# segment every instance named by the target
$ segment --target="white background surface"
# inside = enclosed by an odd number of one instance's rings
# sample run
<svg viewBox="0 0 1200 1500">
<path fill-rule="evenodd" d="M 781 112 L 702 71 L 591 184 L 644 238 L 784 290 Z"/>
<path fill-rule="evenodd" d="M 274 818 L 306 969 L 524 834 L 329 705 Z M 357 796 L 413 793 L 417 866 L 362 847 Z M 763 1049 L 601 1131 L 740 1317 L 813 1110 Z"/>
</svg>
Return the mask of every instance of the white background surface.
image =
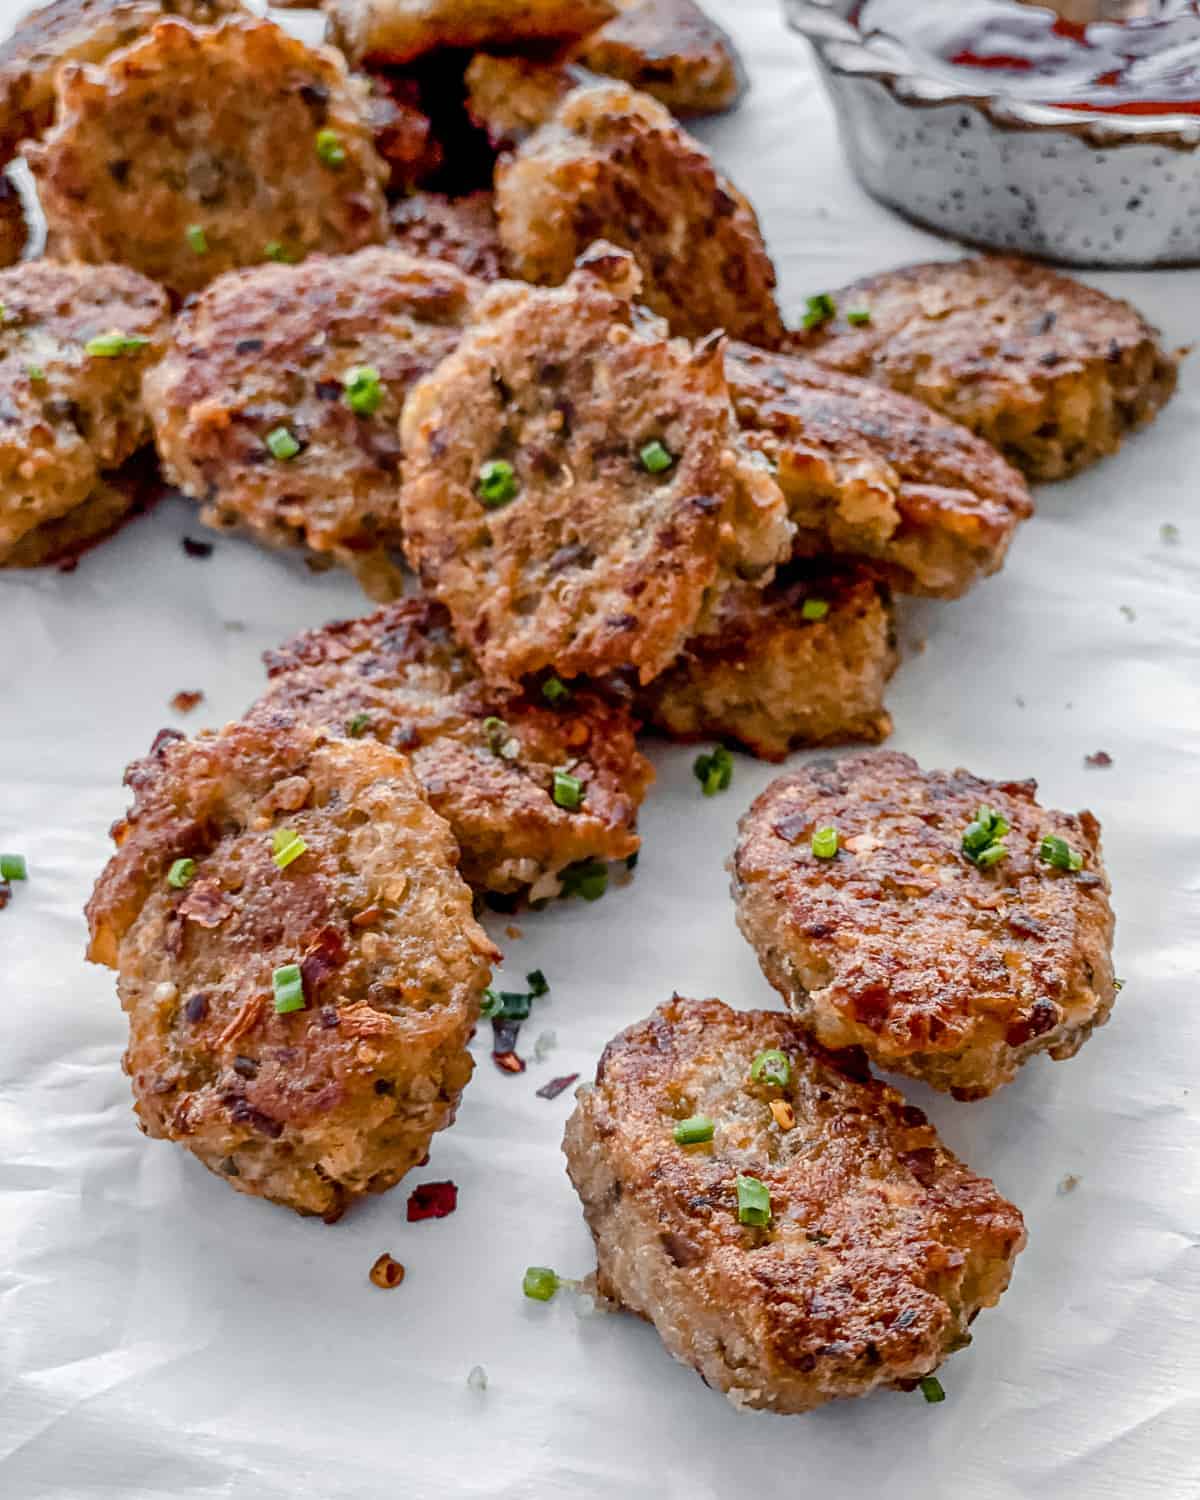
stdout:
<svg viewBox="0 0 1200 1500">
<path fill-rule="evenodd" d="M 107 824 L 125 808 L 121 770 L 162 725 L 215 726 L 243 710 L 262 683 L 258 653 L 302 627 L 365 608 L 350 581 L 224 538 L 206 563 L 185 557 L 179 537 L 202 532 L 185 502 L 172 500 L 85 559 L 75 574 L 5 575 L 0 583 L 0 848 L 26 851 L 31 873 L 0 920 L 0 1496 L 33 1497 L 511 1497 L 879 1497 L 883 1500 L 1193 1497 L 1200 1493 L 1200 1092 L 1200 791 L 1199 367 L 1192 361 L 1177 399 L 1157 425 L 1092 474 L 1042 493 L 1002 575 L 957 604 L 910 609 L 905 634 L 919 642 L 892 686 L 896 745 L 932 766 L 964 765 L 985 776 L 1038 776 L 1047 802 L 1100 815 L 1118 912 L 1118 971 L 1128 981 L 1111 1023 L 1066 1065 L 1039 1059 L 995 1099 L 964 1106 L 911 1089 L 952 1146 L 1023 1208 L 1031 1239 L 1003 1305 L 978 1320 L 975 1344 L 944 1367 L 945 1404 L 894 1393 L 796 1418 L 738 1413 L 665 1354 L 651 1329 L 624 1315 L 578 1320 L 567 1296 L 546 1307 L 521 1298 L 520 1274 L 531 1261 L 581 1276 L 592 1268 L 591 1246 L 557 1149 L 572 1094 L 546 1103 L 533 1090 L 556 1072 L 590 1072 L 605 1040 L 676 990 L 750 1006 L 776 1003 L 734 926 L 723 866 L 738 815 L 774 773 L 739 755 L 731 792 L 706 801 L 689 771 L 693 751 L 655 749 L 660 781 L 644 812 L 644 853 L 635 881 L 592 906 L 577 901 L 520 921 L 524 940 L 503 943 L 510 982 L 540 965 L 554 989 L 522 1033 L 523 1052 L 552 1027 L 559 1049 L 520 1078 L 499 1074 L 476 1039 L 478 1069 L 453 1130 L 436 1138 L 430 1166 L 331 1228 L 234 1193 L 183 1152 L 137 1133 L 119 1060 L 125 1032 L 111 973 L 84 965 L 82 904 L 108 853 Z M 761 213 L 789 301 L 866 272 L 939 252 L 938 243 L 869 203 L 848 178 L 802 43 L 785 33 L 772 0 L 709 0 L 740 38 L 755 84 L 741 110 L 701 132 Z M 1135 300 L 1180 344 L 1200 336 L 1200 272 L 1098 277 Z M 409 1226 L 403 1218 L 410 1183 L 450 1177 L 461 1189 L 455 1216 Z M 383 1249 L 409 1268 L 400 1290 L 377 1291 L 366 1272 Z M 166 707 L 178 689 L 202 688 L 206 702 L 184 721 Z M 1084 755 L 1103 747 L 1116 759 L 1111 770 L 1085 770 Z M 491 1378 L 483 1396 L 464 1384 L 477 1362 Z M 1180 527 L 1179 546 L 1160 540 L 1162 522 Z"/>
</svg>

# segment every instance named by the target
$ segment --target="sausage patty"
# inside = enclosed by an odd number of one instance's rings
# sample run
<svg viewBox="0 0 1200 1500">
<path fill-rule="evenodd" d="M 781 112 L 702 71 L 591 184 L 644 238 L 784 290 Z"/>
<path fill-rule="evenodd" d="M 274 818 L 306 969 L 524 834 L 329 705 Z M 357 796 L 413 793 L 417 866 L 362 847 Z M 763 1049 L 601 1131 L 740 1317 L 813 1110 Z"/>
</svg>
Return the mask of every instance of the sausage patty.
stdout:
<svg viewBox="0 0 1200 1500">
<path fill-rule="evenodd" d="M 677 116 L 705 114 L 728 109 L 735 104 L 745 84 L 744 71 L 733 40 L 694 0 L 622 0 L 621 13 L 582 41 L 573 54 L 578 63 L 598 74 L 616 78 L 655 97 Z"/>
<path fill-rule="evenodd" d="M 572 39 L 584 35 L 610 18 L 616 10 L 609 0 L 488 0 L 325 0 L 332 40 L 355 62 L 367 59 L 376 64 L 401 64 L 440 48 L 483 48 L 490 45 L 519 47 L 534 42 Z"/>
<path fill-rule="evenodd" d="M 481 191 L 454 198 L 427 192 L 419 192 L 398 200 L 391 210 L 392 244 L 417 256 L 449 262 L 463 271 L 484 281 L 495 281 L 501 278 L 501 256 L 492 192 Z"/>
</svg>

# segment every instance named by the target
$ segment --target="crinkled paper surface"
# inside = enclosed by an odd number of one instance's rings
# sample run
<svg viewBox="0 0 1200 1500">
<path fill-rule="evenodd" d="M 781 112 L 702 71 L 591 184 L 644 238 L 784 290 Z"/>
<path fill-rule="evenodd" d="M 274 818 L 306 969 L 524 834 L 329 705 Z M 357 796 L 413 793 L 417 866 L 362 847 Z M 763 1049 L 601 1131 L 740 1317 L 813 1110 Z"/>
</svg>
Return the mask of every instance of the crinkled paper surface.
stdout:
<svg viewBox="0 0 1200 1500">
<path fill-rule="evenodd" d="M 1200 1002 L 1200 478 L 1200 368 L 1194 360 L 1162 421 L 1093 473 L 1039 494 L 1040 514 L 1018 535 L 1007 571 L 958 603 L 907 610 L 908 659 L 893 684 L 894 744 L 932 766 L 964 765 L 986 776 L 1036 776 L 1049 803 L 1099 814 L 1118 907 L 1118 971 L 1127 982 L 1111 1022 L 1068 1064 L 1039 1059 L 990 1102 L 960 1105 L 909 1087 L 953 1147 L 1023 1208 L 1031 1237 L 1002 1306 L 979 1317 L 974 1345 L 944 1366 L 945 1404 L 893 1393 L 795 1418 L 739 1413 L 666 1355 L 650 1327 L 623 1315 L 579 1319 L 568 1296 L 544 1306 L 521 1298 L 521 1272 L 531 1262 L 579 1276 L 592 1269 L 590 1245 L 558 1148 L 572 1093 L 547 1102 L 534 1091 L 554 1074 L 591 1071 L 606 1039 L 671 994 L 718 995 L 741 1007 L 776 1003 L 734 925 L 723 866 L 738 815 L 774 773 L 739 755 L 730 792 L 704 800 L 685 750 L 655 749 L 660 780 L 644 813 L 645 850 L 635 879 L 592 906 L 576 901 L 518 920 L 524 936 L 511 941 L 493 918 L 511 982 L 540 966 L 553 987 L 522 1033 L 523 1051 L 552 1029 L 558 1047 L 521 1077 L 499 1073 L 476 1038 L 477 1072 L 455 1125 L 410 1182 L 453 1178 L 461 1191 L 456 1215 L 406 1224 L 407 1184 L 327 1227 L 233 1193 L 181 1151 L 138 1134 L 120 1064 L 124 1028 L 111 973 L 84 964 L 81 907 L 108 851 L 107 826 L 125 807 L 121 770 L 162 725 L 214 726 L 239 713 L 260 689 L 259 653 L 299 628 L 366 608 L 351 581 L 222 537 L 208 561 L 186 557 L 180 538 L 202 532 L 188 504 L 172 499 L 85 559 L 75 573 L 4 574 L 0 674 L 0 848 L 26 852 L 31 876 L 0 915 L 0 1496 L 194 1500 L 371 1497 L 665 1497 L 877 1497 L 881 1500 L 1180 1500 L 1200 1494 Z M 772 0 L 710 0 L 746 50 L 754 88 L 736 114 L 700 127 L 722 164 L 758 205 L 790 304 L 852 276 L 949 250 L 868 201 L 849 178 L 802 42 L 786 33 Z M 1180 344 L 1200 336 L 1200 271 L 1098 276 L 1098 284 L 1132 298 Z M 408 1267 L 399 1290 L 377 1291 L 366 1273 L 385 1249 Z M 204 703 L 184 720 L 167 707 L 178 689 L 203 689 Z M 489 1374 L 484 1394 L 465 1383 L 475 1364 Z M 1111 753 L 1111 769 L 1084 768 L 1095 750 Z"/>
</svg>

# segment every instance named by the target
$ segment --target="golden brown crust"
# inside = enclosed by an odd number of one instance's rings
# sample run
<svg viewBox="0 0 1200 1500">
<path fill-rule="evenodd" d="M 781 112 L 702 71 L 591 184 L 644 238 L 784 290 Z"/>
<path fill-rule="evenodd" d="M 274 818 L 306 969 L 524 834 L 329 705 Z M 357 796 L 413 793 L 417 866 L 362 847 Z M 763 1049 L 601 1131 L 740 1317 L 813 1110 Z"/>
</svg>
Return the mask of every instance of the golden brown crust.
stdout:
<svg viewBox="0 0 1200 1500">
<path fill-rule="evenodd" d="M 387 555 L 400 541 L 400 415 L 407 390 L 455 347 L 478 286 L 473 280 L 446 263 L 417 259 L 398 249 L 379 246 L 344 257 L 314 257 L 300 266 L 270 265 L 225 275 L 196 297 L 177 319 L 166 356 L 144 388 L 161 458 L 172 481 L 205 506 L 204 519 L 216 527 L 244 526 L 271 545 L 305 545 L 354 569 L 370 589 L 399 589 L 400 572 Z M 374 412 L 354 412 L 345 389 L 353 370 L 373 369 L 380 378 L 380 404 Z M 273 457 L 265 439 L 282 427 L 302 446 L 292 458 Z"/>
<path fill-rule="evenodd" d="M 724 592 L 707 633 L 690 639 L 678 660 L 642 692 L 637 703 L 647 721 L 680 739 L 712 738 L 734 740 L 762 759 L 782 761 L 793 747 L 862 741 L 874 744 L 891 734 L 891 719 L 883 705 L 883 691 L 898 661 L 890 596 L 887 588 L 868 568 L 823 563 L 792 565 L 764 590 L 738 584 Z M 827 611 L 817 619 L 804 617 L 804 605 Z"/>
<path fill-rule="evenodd" d="M 774 295 L 775 275 L 751 206 L 715 169 L 707 153 L 679 128 L 662 104 L 621 84 L 602 83 L 576 89 L 561 102 L 551 119 L 497 167 L 496 199 L 502 244 L 511 273 L 533 282 L 556 285 L 565 279 L 576 257 L 594 240 L 606 239 L 633 252 L 643 275 L 643 298 L 651 309 L 668 319 L 675 333 L 696 338 L 718 328 L 757 345 L 774 346 L 783 335 Z"/>
<path fill-rule="evenodd" d="M 117 531 L 131 518 L 146 511 L 162 494 L 162 484 L 151 449 L 145 448 L 120 469 L 99 477 L 93 489 L 83 502 L 59 517 L 44 522 L 26 533 L 8 550 L 0 553 L 0 567 L 30 568 L 54 565 L 68 571 L 82 555 Z"/>
<path fill-rule="evenodd" d="M 732 38 L 692 0 L 624 0 L 620 14 L 583 40 L 574 53 L 575 60 L 595 73 L 616 78 L 658 99 L 678 117 L 724 111 L 735 104 L 745 84 L 744 70 Z"/>
<path fill-rule="evenodd" d="M 737 1404 L 793 1413 L 888 1386 L 910 1387 L 971 1338 L 966 1329 L 978 1310 L 1000 1300 L 1025 1237 L 1020 1211 L 946 1150 L 920 1110 L 869 1076 L 854 1053 L 836 1057 L 818 1048 L 782 1013 L 734 1012 L 719 1002 L 676 999 L 611 1041 L 567 1128 L 563 1149 L 597 1246 L 599 1290 L 653 1321 L 669 1351 Z M 771 1223 L 765 1228 L 742 1226 L 737 1217 L 736 1177 L 754 1176 L 770 1190 Z M 757 1053 L 781 1049 L 791 1064 L 787 1086 L 753 1082 L 749 1075 Z M 715 1122 L 712 1144 L 682 1147 L 672 1137 L 677 1121 L 701 1114 Z M 771 1103 L 790 1106 L 795 1125 L 784 1129 Z"/>
<path fill-rule="evenodd" d="M 732 866 L 739 927 L 758 954 L 764 973 L 819 1041 L 834 1048 L 859 1044 L 881 1068 L 908 1074 L 963 1099 L 981 1098 L 1013 1079 L 1019 1066 L 1036 1051 L 1069 1058 L 1108 1016 L 1115 996 L 1111 955 L 1113 919 L 1096 818 L 1088 811 L 1075 816 L 1039 807 L 1034 782 L 992 782 L 958 772 L 923 772 L 908 755 L 882 752 L 835 761 L 819 761 L 773 782 L 744 816 Z M 1007 858 L 981 869 L 962 852 L 962 836 L 982 806 L 997 810 L 1012 826 L 1004 838 Z M 1084 860 L 1077 874 L 1040 861 L 1038 849 L 1047 833 L 1064 839 Z M 809 848 L 814 830 L 835 827 L 841 844 L 834 859 L 818 859 Z"/>
<path fill-rule="evenodd" d="M 562 99 L 583 81 L 583 75 L 561 59 L 544 59 L 479 52 L 469 62 L 464 75 L 467 112 L 473 123 L 487 135 L 491 147 L 497 152 L 512 150 L 549 119 Z"/>
<path fill-rule="evenodd" d="M 797 350 L 839 371 L 877 380 L 920 400 L 980 434 L 1033 479 L 1052 480 L 1070 475 L 1118 449 L 1126 433 L 1151 420 L 1174 392 L 1179 357 L 1163 350 L 1158 334 L 1132 306 L 1047 267 L 1015 258 L 982 257 L 912 266 L 863 279 L 833 293 L 839 316 L 811 332 L 792 336 Z M 869 311 L 869 322 L 851 325 L 844 315 L 851 310 Z"/>
<path fill-rule="evenodd" d="M 304 634 L 265 656 L 272 682 L 264 701 L 337 734 L 367 734 L 407 752 L 431 806 L 447 821 L 460 846 L 463 877 L 476 889 L 507 892 L 530 888 L 533 900 L 556 894 L 562 869 L 582 859 L 623 860 L 638 850 L 637 811 L 654 773 L 636 749 L 632 717 L 590 692 L 577 691 L 563 708 L 552 708 L 533 695 L 486 687 L 466 652 L 454 640 L 447 611 L 429 599 L 413 597 L 364 619 L 343 621 Z M 583 803 L 576 811 L 557 806 L 553 796 L 554 770 L 565 770 L 583 783 Z"/>
<path fill-rule="evenodd" d="M 58 75 L 58 106 L 55 127 L 29 154 L 50 231 L 65 256 L 88 261 L 121 260 L 184 296 L 230 269 L 258 263 L 278 252 L 296 260 L 311 252 L 348 253 L 386 238 L 385 167 L 372 145 L 364 87 L 348 78 L 343 61 L 331 50 L 308 48 L 269 21 L 234 19 L 208 30 L 169 20 L 97 67 L 65 67 Z M 321 159 L 317 146 L 325 131 L 341 156 L 340 164 Z M 197 250 L 189 231 L 202 230 L 203 246 Z"/>
<path fill-rule="evenodd" d="M 406 552 L 430 591 L 449 608 L 457 631 L 490 681 L 511 682 L 550 667 L 566 677 L 634 668 L 646 682 L 671 661 L 718 590 L 742 571 L 764 582 L 791 542 L 777 487 L 736 452 L 719 341 L 695 349 L 666 337 L 658 323 L 634 317 L 637 276 L 630 256 L 600 245 L 559 290 L 536 290 L 505 282 L 487 294 L 456 352 L 414 389 L 405 407 L 403 517 Z M 493 460 L 510 464 L 516 495 L 498 508 L 487 508 L 478 494 L 480 470 Z M 651 473 L 640 461 L 642 448 L 655 440 L 674 457 L 666 472 Z"/>
<path fill-rule="evenodd" d="M 325 0 L 332 39 L 355 63 L 369 58 L 373 63 L 403 64 L 439 48 L 485 48 L 489 46 L 520 46 L 539 41 L 575 39 L 604 23 L 616 12 L 611 0 L 449 0 Z"/>
<path fill-rule="evenodd" d="M 456 849 L 447 825 L 427 806 L 404 756 L 373 741 L 333 740 L 281 713 L 260 713 L 192 741 L 161 734 L 149 756 L 129 767 L 134 806 L 113 831 L 118 850 L 97 883 L 87 909 L 91 960 L 114 967 L 131 1032 L 125 1061 L 141 1126 L 151 1136 L 177 1140 L 238 1190 L 333 1218 L 358 1194 L 385 1190 L 424 1156 L 432 1133 L 448 1125 L 472 1067 L 466 1047 L 496 950 L 471 916 L 471 894 L 455 870 Z M 272 1002 L 272 971 L 291 963 L 302 966 L 305 1009 L 280 1015 Z M 305 852 L 281 870 L 273 859 L 273 833 L 289 829 L 304 839 Z M 167 877 L 175 860 L 195 860 L 191 881 L 176 889 Z"/>
<path fill-rule="evenodd" d="M 416 256 L 446 261 L 482 281 L 495 281 L 501 278 L 501 256 L 492 192 L 480 191 L 456 198 L 425 192 L 416 193 L 397 202 L 391 210 L 392 243 Z"/>
<path fill-rule="evenodd" d="M 96 63 L 145 34 L 154 24 L 170 15 L 208 26 L 227 15 L 244 13 L 240 0 L 54 0 L 23 18 L 0 46 L 0 162 L 14 157 L 25 139 L 38 137 L 54 120 L 55 78 L 59 68 L 68 63 Z"/>
<path fill-rule="evenodd" d="M 142 376 L 162 354 L 169 326 L 168 301 L 159 287 L 122 266 L 63 265 L 39 259 L 0 271 L 0 554 L 6 554 L 31 531 L 76 509 L 95 491 L 101 473 L 116 468 L 149 438 L 151 428 L 140 397 Z M 87 353 L 88 341 L 115 331 L 146 343 L 110 357 Z"/>
<path fill-rule="evenodd" d="M 733 344 L 728 351 L 727 373 L 745 444 L 768 459 L 797 528 L 796 550 L 799 555 L 833 552 L 871 559 L 901 592 L 954 598 L 1001 566 L 1018 523 L 1033 512 L 1025 480 L 985 442 L 916 401 L 867 381 L 826 370 L 810 361 Z"/>
</svg>

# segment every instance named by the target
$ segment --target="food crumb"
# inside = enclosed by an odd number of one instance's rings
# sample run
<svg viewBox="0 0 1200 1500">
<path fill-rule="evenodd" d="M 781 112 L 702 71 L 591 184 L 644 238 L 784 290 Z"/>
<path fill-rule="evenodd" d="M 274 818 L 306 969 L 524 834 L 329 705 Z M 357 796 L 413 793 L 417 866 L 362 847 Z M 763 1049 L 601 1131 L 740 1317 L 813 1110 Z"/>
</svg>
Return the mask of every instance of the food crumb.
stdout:
<svg viewBox="0 0 1200 1500">
<path fill-rule="evenodd" d="M 575 1082 L 580 1076 L 577 1072 L 552 1079 L 536 1091 L 536 1097 L 551 1100 L 556 1098 Z"/>
<path fill-rule="evenodd" d="M 1075 1174 L 1068 1174 L 1061 1179 L 1058 1185 L 1058 1191 L 1059 1195 L 1066 1195 L 1074 1191 L 1078 1186 L 1081 1180 L 1079 1176 Z"/>
<path fill-rule="evenodd" d="M 170 708 L 179 713 L 189 713 L 204 700 L 204 693 L 199 690 L 182 690 L 175 693 L 170 702 Z"/>
<path fill-rule="evenodd" d="M 1026 702 L 1023 696 L 1017 695 L 1014 700 L 1017 707 L 1023 709 L 1025 708 Z"/>
<path fill-rule="evenodd" d="M 214 551 L 214 544 L 208 541 L 194 538 L 185 535 L 182 539 L 182 547 L 185 554 L 189 557 L 199 559 L 208 559 Z"/>
<path fill-rule="evenodd" d="M 1137 617 L 1133 607 L 1123 603 L 1119 608 L 1122 616 L 1129 622 L 1135 621 Z"/>
<path fill-rule="evenodd" d="M 466 1378 L 466 1384 L 472 1391 L 483 1392 L 487 1390 L 489 1382 L 487 1373 L 484 1367 L 480 1365 L 476 1365 L 471 1368 Z"/>
<path fill-rule="evenodd" d="M 506 936 L 513 941 L 520 940 L 524 935 L 522 929 L 514 924 L 509 924 L 505 929 Z"/>
<path fill-rule="evenodd" d="M 1107 751 L 1099 750 L 1085 756 L 1085 766 L 1099 768 L 1106 768 L 1113 765 L 1113 757 Z"/>
<path fill-rule="evenodd" d="M 535 1041 L 534 1050 L 534 1057 L 537 1062 L 542 1062 L 557 1045 L 557 1036 L 553 1030 L 548 1030 L 539 1034 Z"/>
<path fill-rule="evenodd" d="M 8 904 L 12 895 L 12 888 L 10 883 L 6 880 L 0 880 L 0 910 L 3 910 Z"/>
<path fill-rule="evenodd" d="M 1163 543 L 1167 545 L 1178 545 L 1181 539 L 1181 534 L 1179 528 L 1172 523 L 1163 523 L 1160 528 L 1160 538 Z"/>
<path fill-rule="evenodd" d="M 240 633 L 246 631 L 246 625 L 244 621 L 238 620 L 228 620 L 223 623 L 223 627 L 226 631 Z"/>
<path fill-rule="evenodd" d="M 783 1100 L 776 1100 L 771 1102 L 770 1108 L 773 1116 L 780 1129 L 785 1132 L 790 1131 L 796 1124 L 795 1112 L 790 1102 Z"/>
<path fill-rule="evenodd" d="M 573 1309 L 577 1317 L 584 1319 L 593 1317 L 597 1314 L 598 1308 L 596 1299 L 590 1292 L 580 1291 L 575 1296 L 573 1300 Z"/>
<path fill-rule="evenodd" d="M 432 1218 L 442 1218 L 454 1212 L 457 1205 L 457 1185 L 452 1181 L 425 1183 L 417 1186 L 408 1198 L 406 1216 L 410 1223 Z"/>
<path fill-rule="evenodd" d="M 378 1257 L 371 1268 L 369 1278 L 376 1285 L 383 1289 L 392 1289 L 401 1284 L 405 1276 L 405 1267 L 386 1252 Z"/>
</svg>

